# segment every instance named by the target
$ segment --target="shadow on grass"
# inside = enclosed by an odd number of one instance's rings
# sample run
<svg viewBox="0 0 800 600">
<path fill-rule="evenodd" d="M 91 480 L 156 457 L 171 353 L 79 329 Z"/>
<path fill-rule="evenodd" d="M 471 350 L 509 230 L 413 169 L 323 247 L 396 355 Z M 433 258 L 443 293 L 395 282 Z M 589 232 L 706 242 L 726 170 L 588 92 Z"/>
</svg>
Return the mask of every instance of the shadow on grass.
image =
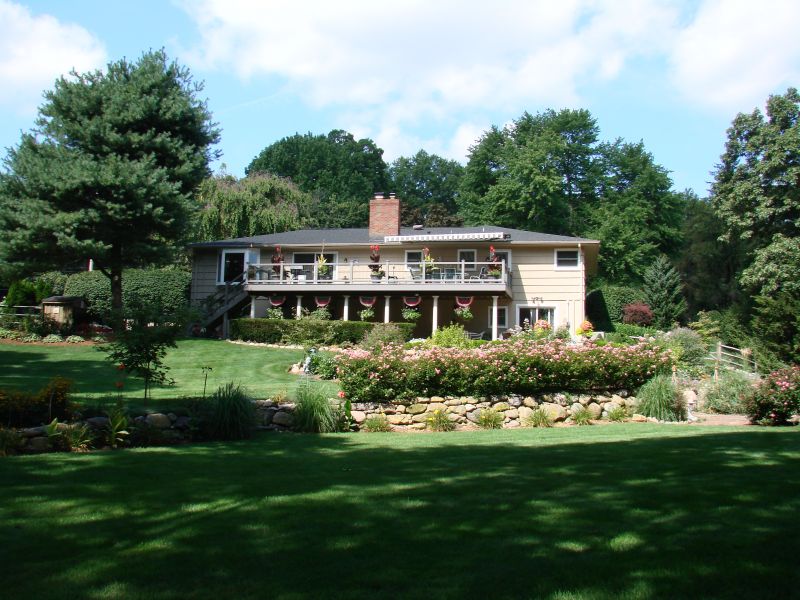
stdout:
<svg viewBox="0 0 800 600">
<path fill-rule="evenodd" d="M 713 433 L 708 430 L 610 427 L 579 434 L 548 431 L 402 436 L 263 436 L 251 442 L 72 456 L 17 458 L 0 462 L 4 484 L 0 493 L 0 575 L 9 597 L 240 598 L 400 597 L 489 598 L 786 598 L 796 594 L 797 517 L 800 506 L 800 438 L 794 430 Z"/>
</svg>

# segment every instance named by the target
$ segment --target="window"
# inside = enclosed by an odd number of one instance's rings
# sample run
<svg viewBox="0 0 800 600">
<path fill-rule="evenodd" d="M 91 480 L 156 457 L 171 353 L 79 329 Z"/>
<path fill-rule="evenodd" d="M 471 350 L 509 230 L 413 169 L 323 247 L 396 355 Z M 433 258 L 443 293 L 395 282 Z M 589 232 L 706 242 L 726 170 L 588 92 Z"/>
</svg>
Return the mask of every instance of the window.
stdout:
<svg viewBox="0 0 800 600">
<path fill-rule="evenodd" d="M 314 267 L 320 256 L 324 256 L 328 265 L 333 269 L 327 274 L 327 278 L 335 277 L 336 267 L 336 263 L 338 259 L 338 252 L 327 253 L 304 253 L 294 252 L 292 262 L 298 265 L 302 265 L 303 274 L 310 278 L 313 277 Z M 297 267 L 299 270 L 301 267 Z"/>
<path fill-rule="evenodd" d="M 249 264 L 257 264 L 259 261 L 259 250 L 233 250 L 223 249 L 220 254 L 217 272 L 217 283 L 220 284 L 233 281 L 245 273 Z"/>
<path fill-rule="evenodd" d="M 539 320 L 543 320 L 549 322 L 552 328 L 554 327 L 555 321 L 555 309 L 551 307 L 518 306 L 517 311 L 517 326 L 530 326 Z"/>
<path fill-rule="evenodd" d="M 555 250 L 555 267 L 558 269 L 578 269 L 580 265 L 580 254 L 578 250 Z"/>
<path fill-rule="evenodd" d="M 508 328 L 508 307 L 502 306 L 498 306 L 498 329 L 504 329 Z M 492 323 L 492 309 L 491 305 L 488 309 L 488 318 L 487 322 L 491 328 Z"/>
<path fill-rule="evenodd" d="M 511 251 L 505 250 L 496 250 L 495 254 L 499 262 L 505 262 L 506 267 L 506 271 L 510 271 L 511 267 Z"/>
<path fill-rule="evenodd" d="M 476 264 L 477 251 L 473 249 L 459 249 L 457 256 L 457 262 L 461 263 L 462 261 L 465 263 L 464 268 L 467 270 L 475 270 Z"/>
<path fill-rule="evenodd" d="M 405 260 L 406 264 L 418 264 L 422 262 L 422 251 L 420 250 L 411 251 L 407 250 L 405 253 Z"/>
</svg>

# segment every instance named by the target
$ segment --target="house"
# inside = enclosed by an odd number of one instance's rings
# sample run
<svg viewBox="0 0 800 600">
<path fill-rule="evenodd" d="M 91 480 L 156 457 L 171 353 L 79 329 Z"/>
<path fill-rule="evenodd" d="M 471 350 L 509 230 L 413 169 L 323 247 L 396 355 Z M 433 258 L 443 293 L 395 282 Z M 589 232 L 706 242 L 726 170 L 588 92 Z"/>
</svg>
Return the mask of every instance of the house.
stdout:
<svg viewBox="0 0 800 600">
<path fill-rule="evenodd" d="M 508 328 L 545 319 L 555 328 L 567 327 L 572 334 L 584 319 L 585 277 L 596 270 L 599 241 L 491 226 L 450 228 L 400 227 L 400 200 L 393 195 L 377 194 L 370 202 L 369 228 L 305 230 L 190 244 L 193 260 L 191 303 L 207 308 L 207 325 L 222 324 L 226 333 L 228 318 L 248 312 L 251 317 L 264 317 L 269 307 L 280 307 L 287 318 L 326 305 L 335 319 L 356 319 L 364 306 L 372 306 L 378 321 L 402 321 L 403 306 L 417 304 L 422 314 L 414 332 L 421 337 L 454 320 L 456 307 L 467 305 L 475 317 L 465 326 L 477 336 L 496 339 Z"/>
</svg>

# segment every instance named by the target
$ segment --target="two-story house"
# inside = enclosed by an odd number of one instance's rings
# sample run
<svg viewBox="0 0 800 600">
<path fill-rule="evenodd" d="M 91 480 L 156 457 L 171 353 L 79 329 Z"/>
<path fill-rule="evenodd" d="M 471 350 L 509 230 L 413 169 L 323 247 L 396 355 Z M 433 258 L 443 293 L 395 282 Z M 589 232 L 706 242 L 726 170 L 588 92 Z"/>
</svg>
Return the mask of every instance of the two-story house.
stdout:
<svg viewBox="0 0 800 600">
<path fill-rule="evenodd" d="M 465 327 L 476 335 L 497 340 L 507 328 L 546 319 L 554 328 L 567 327 L 572 334 L 584 319 L 585 277 L 596 269 L 599 241 L 492 226 L 448 228 L 400 227 L 400 199 L 378 193 L 370 202 L 369 228 L 301 230 L 243 238 L 190 244 L 193 257 L 191 303 L 206 306 L 208 313 L 207 325 L 221 324 L 227 332 L 227 319 L 248 311 L 251 317 L 263 317 L 269 307 L 281 307 L 286 318 L 326 305 L 334 319 L 356 319 L 362 307 L 372 306 L 377 321 L 402 321 L 402 307 L 416 305 L 422 313 L 415 331 L 421 338 L 454 319 L 457 306 L 469 306 L 474 318 Z"/>
</svg>

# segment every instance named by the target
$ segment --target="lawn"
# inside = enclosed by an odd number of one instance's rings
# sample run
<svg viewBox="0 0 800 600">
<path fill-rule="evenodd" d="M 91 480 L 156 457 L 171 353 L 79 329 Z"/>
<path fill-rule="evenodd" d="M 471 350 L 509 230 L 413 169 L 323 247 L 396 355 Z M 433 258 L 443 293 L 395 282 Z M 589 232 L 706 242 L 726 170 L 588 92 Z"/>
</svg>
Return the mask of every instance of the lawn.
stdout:
<svg viewBox="0 0 800 600">
<path fill-rule="evenodd" d="M 175 380 L 175 385 L 158 387 L 153 390 L 153 399 L 165 401 L 191 396 L 202 396 L 204 382 L 201 366 L 211 366 L 213 370 L 209 373 L 208 390 L 213 391 L 220 385 L 232 381 L 244 384 L 256 398 L 264 398 L 281 391 L 292 394 L 299 378 L 286 372 L 291 364 L 302 360 L 304 351 L 242 345 L 216 340 L 193 339 L 179 341 L 177 348 L 169 350 L 164 362 L 170 367 L 169 376 Z M 105 359 L 105 354 L 93 346 L 61 346 L 0 344 L 0 388 L 38 389 L 56 374 L 75 381 L 75 398 L 78 402 L 110 400 L 117 397 L 115 382 L 121 379 L 119 371 Z M 127 377 L 124 384 L 124 396 L 135 403 L 143 396 L 143 382 L 137 378 Z M 333 390 L 338 389 L 332 384 L 328 384 Z"/>
<path fill-rule="evenodd" d="M 578 599 L 637 598 L 797 598 L 798 515 L 800 511 L 800 434 L 799 430 L 626 424 L 541 430 L 510 430 L 441 434 L 349 434 L 331 435 L 263 434 L 248 442 L 0 459 L 0 578 L 3 598 L 159 598 L 539 598 Z"/>
</svg>

